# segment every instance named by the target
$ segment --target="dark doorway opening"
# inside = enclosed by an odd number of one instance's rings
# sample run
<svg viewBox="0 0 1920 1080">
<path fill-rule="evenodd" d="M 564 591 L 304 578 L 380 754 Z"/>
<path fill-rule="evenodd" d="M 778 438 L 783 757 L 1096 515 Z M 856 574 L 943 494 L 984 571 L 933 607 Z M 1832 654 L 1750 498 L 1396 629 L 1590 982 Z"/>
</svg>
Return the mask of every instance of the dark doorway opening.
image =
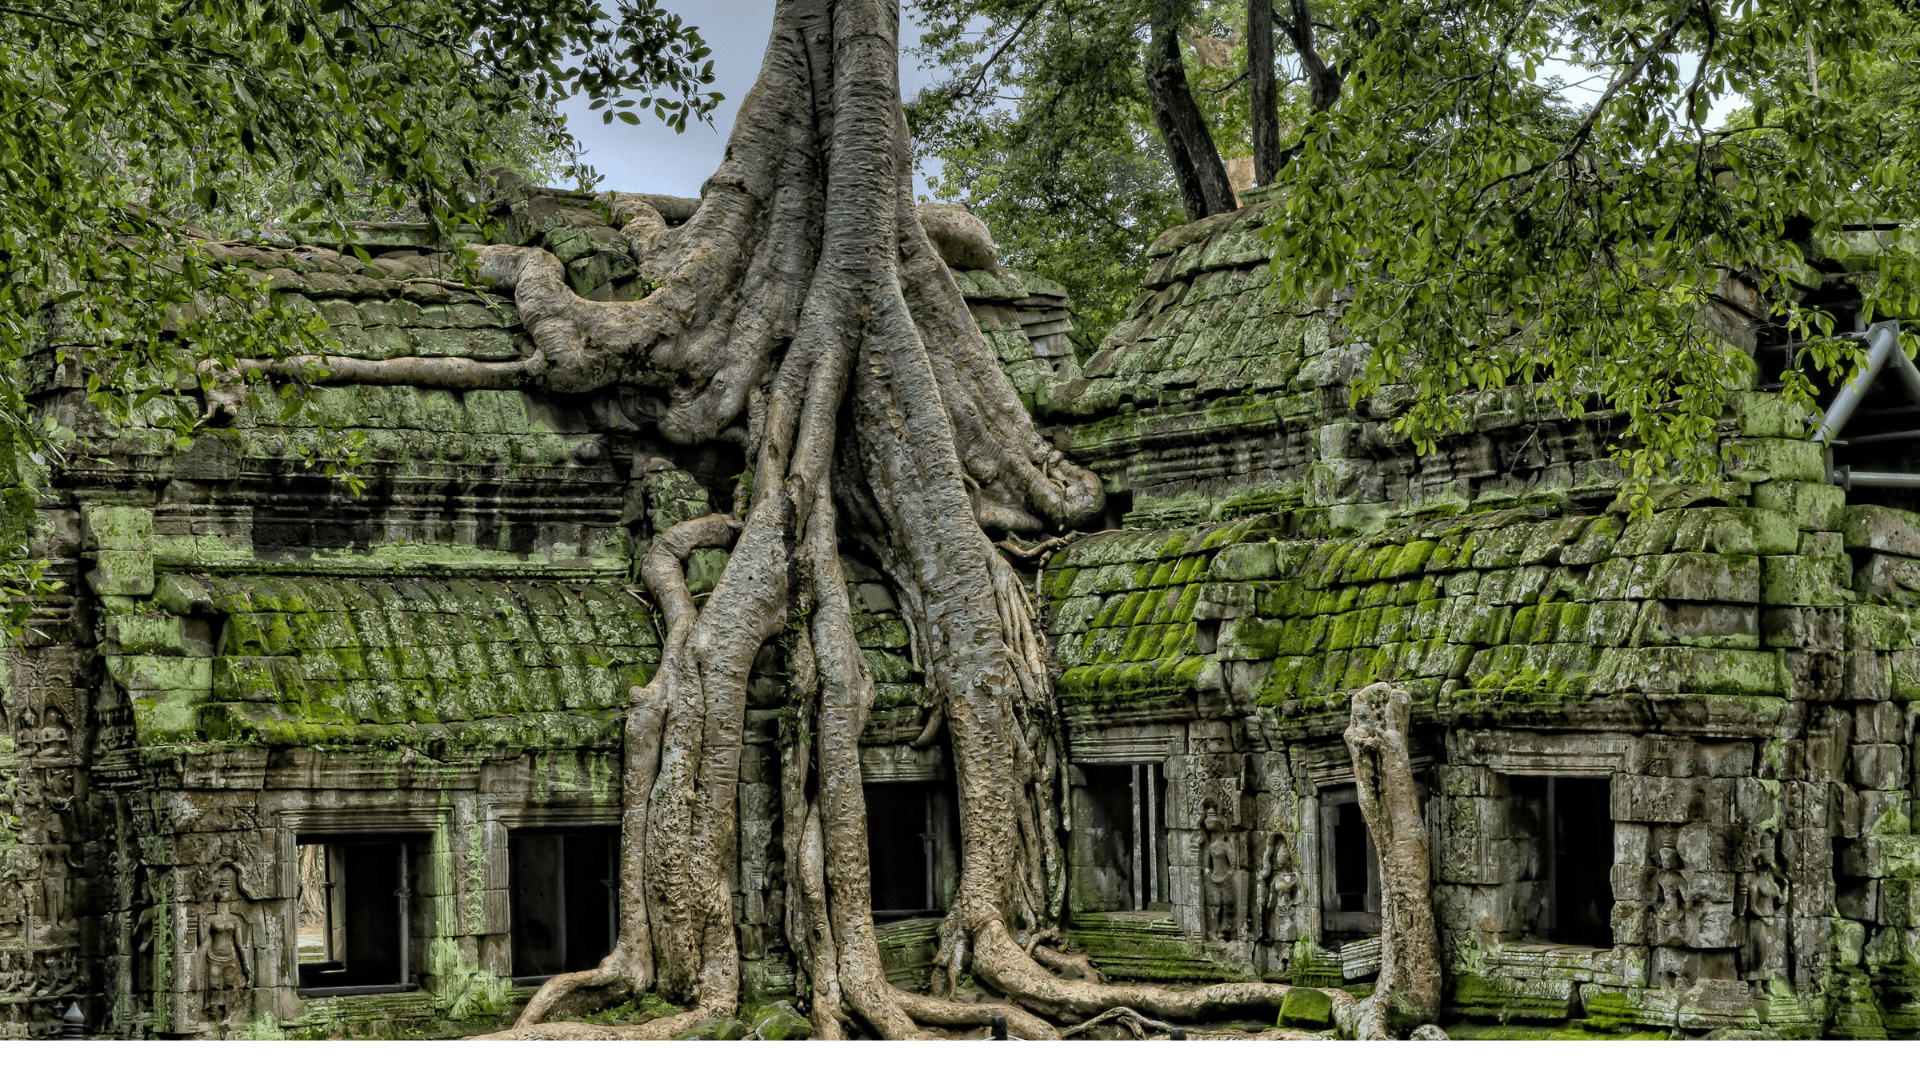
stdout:
<svg viewBox="0 0 1920 1080">
<path fill-rule="evenodd" d="M 875 918 L 897 919 L 936 915 L 946 911 L 948 888 L 957 876 L 957 859 L 950 839 L 958 826 L 952 819 L 955 811 L 945 785 L 929 782 L 894 782 L 863 785 L 866 808 L 872 908 Z"/>
<path fill-rule="evenodd" d="M 1073 857 L 1083 865 L 1074 875 L 1079 910 L 1170 910 L 1164 769 L 1160 762 L 1079 766 L 1085 784 L 1075 788 Z"/>
<path fill-rule="evenodd" d="M 540 980 L 562 972 L 593 969 L 613 950 L 617 916 L 615 873 L 618 836 L 615 829 L 564 832 L 516 831 L 509 838 L 509 877 L 512 906 L 511 938 L 513 973 L 516 980 Z"/>
<path fill-rule="evenodd" d="M 1612 946 L 1611 913 L 1613 900 L 1610 876 L 1614 855 L 1613 824 L 1610 815 L 1609 780 L 1601 778 L 1549 777 L 1546 786 L 1547 815 L 1551 823 L 1549 853 L 1549 937 L 1556 943 L 1603 948 Z"/>
<path fill-rule="evenodd" d="M 410 961 L 411 881 L 410 844 L 400 839 L 370 839 L 310 840 L 302 837 L 300 865 L 320 880 L 303 884 L 303 892 L 312 891 L 317 902 L 303 906 L 299 928 L 301 953 L 315 958 L 298 964 L 300 993 L 313 996 L 391 992 L 414 989 Z"/>
<path fill-rule="evenodd" d="M 1331 941 L 1380 933 L 1380 875 L 1377 851 L 1358 804 L 1357 788 L 1351 784 L 1322 790 L 1320 797 L 1322 880 L 1322 927 Z"/>
</svg>

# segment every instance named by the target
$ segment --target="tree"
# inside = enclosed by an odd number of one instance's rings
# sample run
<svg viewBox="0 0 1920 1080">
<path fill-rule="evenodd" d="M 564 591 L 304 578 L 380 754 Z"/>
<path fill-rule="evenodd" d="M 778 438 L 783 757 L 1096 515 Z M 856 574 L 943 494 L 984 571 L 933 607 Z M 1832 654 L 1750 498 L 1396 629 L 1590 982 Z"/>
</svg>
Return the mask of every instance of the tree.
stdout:
<svg viewBox="0 0 1920 1080">
<path fill-rule="evenodd" d="M 946 133 L 969 124 L 1008 131 L 1044 130 L 1054 102 L 1082 94 L 1118 98 L 1129 79 L 1143 84 L 1190 218 L 1221 211 L 1207 187 L 1215 154 L 1177 102 L 1176 68 L 1185 67 L 1214 143 L 1252 153 L 1256 181 L 1277 183 L 1279 207 L 1269 232 L 1280 291 L 1301 304 L 1334 303 L 1344 331 L 1372 349 L 1358 392 L 1404 395 L 1394 426 L 1423 445 L 1468 424 L 1478 390 L 1526 384 L 1542 403 L 1575 417 L 1597 408 L 1620 414 L 1615 454 L 1642 486 L 1663 478 L 1709 479 L 1719 467 L 1712 434 L 1727 391 L 1755 381 L 1754 359 L 1708 330 L 1705 314 L 1748 289 L 1801 339 L 1828 333 L 1831 315 L 1805 305 L 1810 261 L 1826 250 L 1850 250 L 1849 233 L 1915 217 L 1912 67 L 1896 59 L 1915 36 L 1912 5 L 1895 0 L 1755 5 L 1712 0 L 1541 5 L 1512 0 L 1419 5 L 1368 0 L 1250 0 L 1246 6 L 1095 0 L 928 0 L 937 55 L 965 71 L 920 101 L 929 151 L 962 164 L 957 181 L 1013 171 L 1032 148 L 1012 141 L 970 157 Z M 1777 376 L 1790 403 L 1804 408 L 1862 357 L 1857 346 L 1837 342 L 1805 350 Z M 1867 255 L 1866 311 L 1915 311 L 1913 253 L 1895 245 Z M 1127 64 L 1068 67 L 1058 59 L 1096 36 L 1101 49 L 1148 58 L 1137 75 Z M 1049 133 L 1048 154 L 1061 159 L 1113 139 L 1093 130 Z M 1013 85 L 1022 97 L 997 115 L 956 86 Z M 1560 60 L 1586 75 L 1592 89 L 1577 92 L 1540 72 Z M 1246 94 L 1209 76 L 1245 66 Z M 989 216 L 1011 217 L 997 184 L 988 191 Z M 1715 101 L 1750 103 L 1712 127 Z M 1193 47 L 1177 65 L 1174 26 Z M 988 30 L 974 43 L 962 31 L 982 19 Z M 1203 55 L 1225 51 L 1233 58 L 1218 70 Z M 1077 194 L 1097 220 L 1098 192 Z M 1065 170 L 1048 181 L 1060 188 L 1081 178 Z M 1251 31 L 1239 53 L 1235 19 Z"/>
<path fill-rule="evenodd" d="M 1088 351 L 1119 320 L 1140 289 L 1148 244 L 1181 219 L 1194 220 L 1236 208 L 1223 158 L 1253 155 L 1255 182 L 1269 183 L 1286 154 L 1280 133 L 1336 100 L 1342 75 L 1322 58 L 1310 8 L 1293 3 L 1276 22 L 1272 0 L 917 0 L 920 18 L 929 26 L 918 53 L 949 73 L 910 102 L 908 113 L 919 153 L 940 163 L 936 195 L 965 202 L 989 224 L 1010 264 L 1042 273 L 1069 286 Z M 1289 78 L 1276 64 L 1276 27 L 1286 35 Z"/>
<path fill-rule="evenodd" d="M 1098 512 L 1099 481 L 1043 441 L 1006 381 L 914 209 L 906 125 L 897 84 L 897 10 L 877 0 L 782 0 L 759 82 L 741 107 L 725 160 L 689 221 L 669 229 L 652 196 L 619 196 L 613 203 L 653 291 L 639 301 L 591 302 L 570 291 L 560 262 L 543 248 L 479 247 L 480 272 L 512 291 L 541 354 L 519 377 L 547 390 L 587 393 L 625 382 L 671 387 L 661 433 L 689 445 L 735 430 L 753 466 L 731 516 L 712 515 L 678 524 L 654 540 L 642 568 L 666 621 L 661 666 L 626 717 L 618 946 L 597 969 L 555 977 L 529 1003 L 509 1038 L 602 1035 L 603 1029 L 540 1022 L 565 1001 L 658 991 L 693 1008 L 640 1026 L 632 1037 L 669 1038 L 738 1007 L 740 975 L 728 878 L 735 834 L 736 778 L 749 672 L 767 642 L 781 641 L 799 713 L 781 749 L 790 941 L 806 977 L 817 1034 L 837 1038 L 854 1018 L 884 1038 L 913 1037 L 921 1024 L 977 1026 L 998 1013 L 1024 1038 L 1054 1037 L 1050 1023 L 1125 1008 L 1185 1020 L 1235 1008 L 1276 1006 L 1287 988 L 1259 982 L 1187 991 L 1062 979 L 1024 947 L 1061 917 L 1065 878 L 1059 832 L 1065 765 L 1043 648 L 1023 584 L 989 537 L 1065 528 Z M 873 926 L 857 742 L 872 698 L 838 558 L 844 544 L 870 553 L 893 583 L 955 758 L 962 853 L 959 891 L 941 928 L 939 995 L 912 995 L 886 982 Z M 726 568 L 703 606 L 688 593 L 683 561 L 695 548 L 730 548 Z M 417 374 L 432 385 L 468 386 L 495 379 L 498 365 L 441 361 Z M 950 1000 L 964 972 L 1007 996 L 1012 1005 L 967 1005 Z"/>
<path fill-rule="evenodd" d="M 442 235 L 480 224 L 472 199 L 488 169 L 538 167 L 564 160 L 571 144 L 554 105 L 568 93 L 592 94 L 607 118 L 638 122 L 638 106 L 677 126 L 708 115 L 717 100 L 700 37 L 650 0 L 621 0 L 611 13 L 592 0 L 175 0 L 31 0 L 0 6 L 0 112 L 11 119 L 0 138 L 0 408 L 0 584 L 17 625 L 41 586 L 40 565 L 26 553 L 37 523 L 33 510 L 44 465 L 77 448 L 34 414 L 29 398 L 54 363 L 83 362 L 92 403 L 110 416 L 169 416 L 183 439 L 202 422 L 197 394 L 235 360 L 314 353 L 325 327 L 290 316 L 246 270 L 219 262 L 200 243 L 206 225 L 247 230 L 372 213 L 430 221 Z M 291 409 L 302 404 L 296 383 L 282 386 Z"/>
<path fill-rule="evenodd" d="M 1755 384 L 1756 358 L 1708 330 L 1703 314 L 1744 288 L 1803 339 L 1829 333 L 1832 316 L 1804 305 L 1811 257 L 1847 242 L 1850 230 L 1914 218 L 1910 103 L 1893 104 L 1906 77 L 1859 40 L 1912 41 L 1912 21 L 1896 7 L 1870 3 L 1753 5 L 1687 0 L 1656 5 L 1599 3 L 1566 10 L 1488 0 L 1427 10 L 1405 5 L 1354 5 L 1337 53 L 1345 79 L 1336 106 L 1311 115 L 1280 178 L 1281 206 L 1268 230 L 1281 289 L 1299 301 L 1346 289 L 1341 323 L 1373 351 L 1355 393 L 1405 392 L 1396 428 L 1421 444 L 1468 424 L 1477 391 L 1518 384 L 1565 415 L 1612 409 L 1621 417 L 1614 451 L 1641 486 L 1668 477 L 1709 481 L 1721 468 L 1715 428 L 1728 391 Z M 1869 257 L 1875 272 L 1860 277 L 1869 319 L 1875 310 L 1916 311 L 1914 253 L 1890 247 Z M 1803 351 L 1778 374 L 1788 403 L 1809 410 L 1817 391 L 1849 370 L 1861 351 L 1837 345 Z M 1581 104 L 1534 77 L 1551 56 L 1594 71 L 1597 93 Z M 1717 128 L 1708 125 L 1715 98 L 1740 94 L 1750 103 Z"/>
</svg>

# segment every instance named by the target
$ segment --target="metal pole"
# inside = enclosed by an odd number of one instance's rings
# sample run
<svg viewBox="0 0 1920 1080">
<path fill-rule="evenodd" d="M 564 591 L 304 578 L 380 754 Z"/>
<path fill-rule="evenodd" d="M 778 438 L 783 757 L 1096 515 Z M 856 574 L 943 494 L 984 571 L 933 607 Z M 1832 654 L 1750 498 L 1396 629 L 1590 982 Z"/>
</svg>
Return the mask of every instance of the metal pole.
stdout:
<svg viewBox="0 0 1920 1080">
<path fill-rule="evenodd" d="M 1890 357 L 1890 364 L 1894 372 L 1900 379 L 1908 395 L 1913 402 L 1920 405 L 1920 370 L 1906 354 L 1899 342 L 1897 323 L 1885 323 L 1892 328 L 1890 335 L 1893 341 Z"/>
<path fill-rule="evenodd" d="M 1843 489 L 1850 490 L 1855 486 L 1881 488 L 1920 489 L 1920 474 L 1913 474 L 1854 470 L 1847 466 L 1839 466 L 1834 469 L 1834 479 Z"/>
<path fill-rule="evenodd" d="M 1865 392 L 1872 384 L 1898 346 L 1898 323 L 1893 321 L 1884 321 L 1873 325 L 1868 332 L 1869 350 L 1866 368 L 1856 377 L 1843 385 L 1812 435 L 1813 441 L 1830 444 L 1843 428 L 1862 400 Z"/>
</svg>

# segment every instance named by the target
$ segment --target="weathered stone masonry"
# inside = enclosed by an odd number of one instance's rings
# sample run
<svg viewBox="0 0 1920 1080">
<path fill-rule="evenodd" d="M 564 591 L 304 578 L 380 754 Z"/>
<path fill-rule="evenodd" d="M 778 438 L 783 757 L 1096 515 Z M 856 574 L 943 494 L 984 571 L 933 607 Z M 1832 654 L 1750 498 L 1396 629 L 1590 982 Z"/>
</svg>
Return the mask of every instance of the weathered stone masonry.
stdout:
<svg viewBox="0 0 1920 1080">
<path fill-rule="evenodd" d="M 1105 478 L 1111 527 L 1033 566 L 1054 644 L 1072 782 L 1068 938 L 1112 978 L 1263 978 L 1365 988 L 1378 966 L 1378 888 L 1342 736 L 1351 692 L 1383 678 L 1414 693 L 1452 1022 L 1596 1034 L 1768 1029 L 1789 1035 L 1903 1036 L 1920 1029 L 1920 839 L 1911 834 L 1913 702 L 1919 699 L 1920 518 L 1831 486 L 1822 452 L 1769 392 L 1739 392 L 1720 432 L 1734 452 L 1720 488 L 1665 489 L 1651 517 L 1628 515 L 1606 449 L 1613 418 L 1552 416 L 1519 387 L 1480 395 L 1474 428 L 1421 455 L 1390 430 L 1398 388 L 1355 403 L 1347 387 L 1364 352 L 1338 335 L 1328 311 L 1277 307 L 1256 235 L 1272 207 L 1258 203 L 1163 236 L 1135 314 L 1084 361 L 1066 344 L 1064 292 L 1027 274 L 956 273 L 1006 372 L 1059 446 Z M 48 355 L 39 402 L 86 446 L 56 478 L 45 553 L 67 586 L 13 654 L 0 784 L 0 1034 L 39 1037 L 77 1000 L 94 1032 L 126 1037 L 456 1034 L 502 1027 L 529 993 L 538 904 L 515 861 L 600 835 L 620 819 L 618 711 L 659 660 L 653 606 L 631 567 L 657 532 L 730 503 L 743 462 L 731 442 L 672 447 L 651 432 L 662 403 L 637 388 L 599 397 L 328 387 L 300 426 L 262 389 L 184 450 L 159 426 L 109 432 L 86 407 L 76 363 Z M 875 828 L 876 900 L 890 976 L 923 987 L 953 862 L 943 738 L 916 748 L 928 718 L 907 636 L 883 577 L 850 551 L 844 561 L 877 700 L 862 748 L 869 797 L 912 828 Z M 532 346 L 503 298 L 457 288 L 418 234 L 390 226 L 357 234 L 370 264 L 323 247 L 222 249 L 333 326 L 342 355 L 520 359 Z M 750 1001 L 789 993 L 776 746 L 784 695 L 771 649 L 753 683 L 742 773 L 736 911 Z M 613 299 L 645 287 L 595 203 L 538 192 L 506 211 L 513 238 L 561 253 L 580 294 Z M 329 918 L 353 941 L 353 903 L 405 916 L 396 986 L 329 996 L 318 963 Z M 364 440 L 366 495 L 355 496 L 303 462 L 318 422 Z M 339 868 L 382 843 L 404 863 L 370 901 Z M 1732 301 L 1710 321 L 1750 349 L 1765 333 Z M 688 568 L 696 597 L 716 580 L 725 556 L 701 551 Z M 583 935 L 596 912 L 577 903 L 565 917 Z"/>
</svg>

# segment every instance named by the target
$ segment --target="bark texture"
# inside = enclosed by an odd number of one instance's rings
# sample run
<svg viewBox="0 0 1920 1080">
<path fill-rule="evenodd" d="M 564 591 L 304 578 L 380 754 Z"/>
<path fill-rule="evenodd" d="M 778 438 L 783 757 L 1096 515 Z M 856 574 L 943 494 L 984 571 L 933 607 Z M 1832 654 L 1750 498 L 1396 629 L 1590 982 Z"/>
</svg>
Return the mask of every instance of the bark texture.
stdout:
<svg viewBox="0 0 1920 1080">
<path fill-rule="evenodd" d="M 1206 122 L 1193 97 L 1181 53 L 1179 32 L 1190 7 L 1178 0 L 1168 0 L 1155 9 L 1146 56 L 1145 79 L 1154 120 L 1160 133 L 1191 221 L 1235 210 L 1238 206 L 1222 160 Z"/>
<path fill-rule="evenodd" d="M 1360 809 L 1378 850 L 1381 872 L 1382 964 L 1375 991 L 1364 1004 L 1357 1033 L 1364 1038 L 1386 1038 L 1427 1025 L 1438 1017 L 1442 986 L 1438 935 L 1431 904 L 1431 874 L 1427 831 L 1409 749 L 1411 701 L 1407 691 L 1381 682 L 1362 689 L 1354 698 L 1345 738 L 1355 766 Z"/>
<path fill-rule="evenodd" d="M 911 162 L 897 84 L 897 7 L 885 0 L 780 0 L 759 83 L 742 104 L 724 161 L 697 202 L 622 194 L 609 200 L 652 291 L 640 300 L 595 303 L 573 293 L 558 259 L 541 248 L 480 247 L 481 272 L 508 290 L 539 351 L 516 366 L 454 360 L 357 365 L 323 357 L 321 378 L 463 387 L 510 385 L 574 394 L 635 385 L 667 399 L 659 433 L 684 445 L 724 436 L 747 448 L 750 471 L 731 512 L 683 521 L 656 537 L 640 568 L 665 625 L 659 670 L 625 714 L 618 934 L 614 950 L 596 969 L 553 977 L 500 1038 L 676 1038 L 739 1007 L 741 967 L 732 904 L 740 765 L 750 669 L 771 642 L 789 674 L 791 716 L 780 745 L 786 928 L 817 1037 L 915 1038 L 924 1026 L 975 1027 L 1000 1014 L 1021 1038 L 1056 1038 L 1055 1027 L 1109 1013 L 1187 1021 L 1244 1011 L 1271 1016 L 1288 987 L 1258 983 L 1187 989 L 1101 983 L 1086 961 L 1043 947 L 1062 916 L 1067 878 L 1061 836 L 1066 754 L 1029 594 L 994 539 L 1061 531 L 1099 512 L 1099 483 L 1041 438 L 990 351 L 912 201 Z M 943 734 L 952 747 L 962 843 L 958 888 L 942 927 L 935 995 L 913 995 L 887 984 L 874 931 L 858 743 L 873 697 L 839 560 L 845 544 L 878 562 L 894 589 L 934 703 L 923 743 Z M 652 990 L 685 1007 L 681 1014 L 622 1029 L 546 1019 Z M 703 604 L 688 591 L 686 560 L 701 548 L 727 549 L 727 566 Z M 946 241 L 991 246 L 955 213 L 931 214 Z M 1223 168 L 1200 127 L 1215 207 L 1232 209 Z M 1004 997 L 1000 1005 L 951 1001 L 964 973 Z M 1334 991 L 1341 1029 L 1354 1030 L 1360 1007 Z"/>
<path fill-rule="evenodd" d="M 1272 182 L 1281 164 L 1281 154 L 1274 44 L 1274 23 L 1273 0 L 1248 0 L 1247 53 L 1254 174 L 1256 185 L 1265 185 Z"/>
</svg>

